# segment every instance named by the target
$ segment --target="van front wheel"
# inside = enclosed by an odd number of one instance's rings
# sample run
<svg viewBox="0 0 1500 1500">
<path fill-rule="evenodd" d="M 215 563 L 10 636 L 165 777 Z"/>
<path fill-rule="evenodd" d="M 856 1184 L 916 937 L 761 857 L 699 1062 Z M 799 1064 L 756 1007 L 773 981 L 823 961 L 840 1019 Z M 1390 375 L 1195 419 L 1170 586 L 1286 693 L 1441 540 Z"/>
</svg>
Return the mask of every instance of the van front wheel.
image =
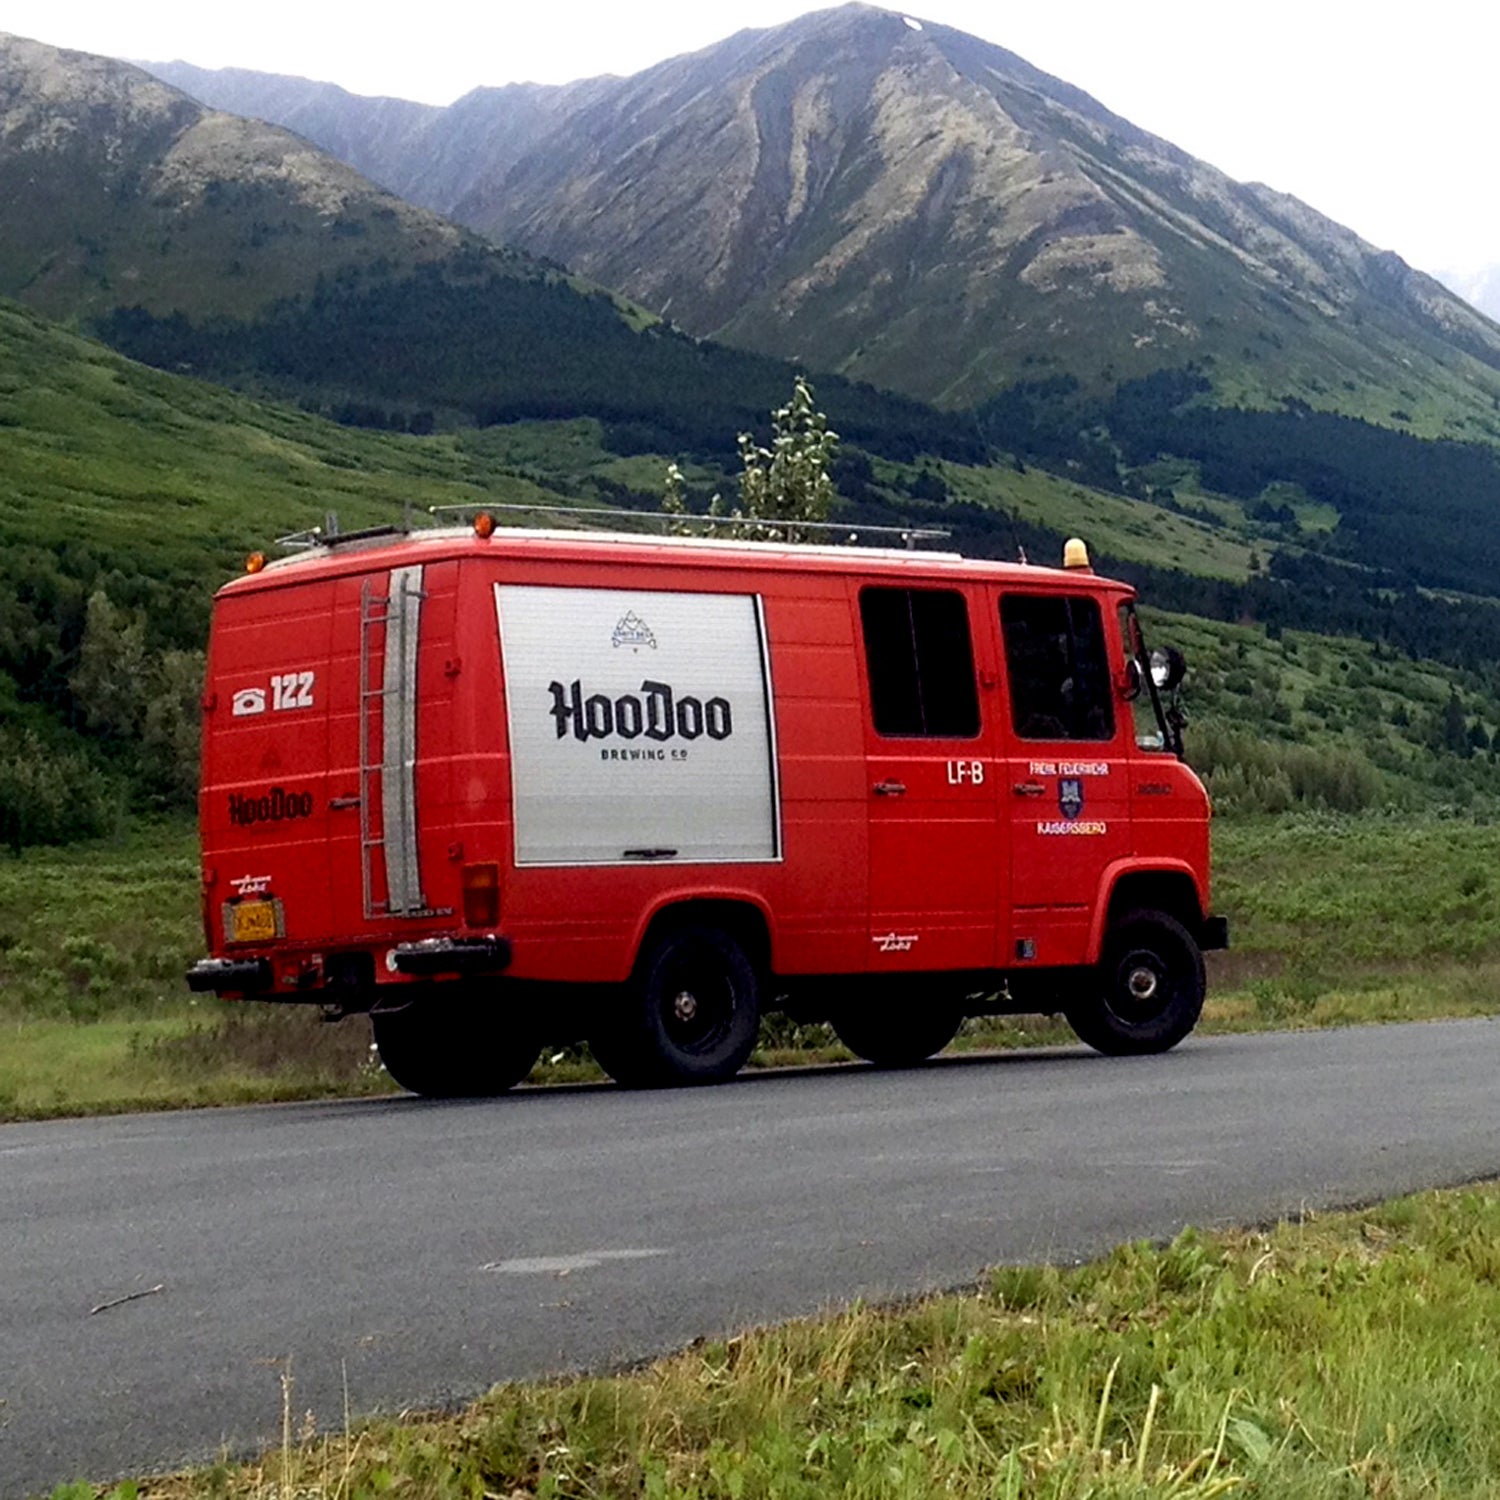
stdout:
<svg viewBox="0 0 1500 1500">
<path fill-rule="evenodd" d="M 1091 981 L 1065 1011 L 1066 1019 L 1080 1039 L 1103 1054 L 1118 1056 L 1165 1052 L 1191 1033 L 1200 1016 L 1205 994 L 1205 975 L 1202 955 L 1190 932 L 1173 917 L 1158 911 L 1133 911 L 1114 924 L 1106 938 L 1103 954 Z"/>
<path fill-rule="evenodd" d="M 759 1029 L 759 986 L 753 966 L 734 937 L 716 928 L 696 925 L 676 928 L 663 934 L 644 952 L 635 976 L 622 993 L 604 999 L 605 1012 L 590 1040 L 597 1060 L 616 1081 L 631 1088 L 719 1082 L 734 1076 L 748 1059 Z"/>
</svg>

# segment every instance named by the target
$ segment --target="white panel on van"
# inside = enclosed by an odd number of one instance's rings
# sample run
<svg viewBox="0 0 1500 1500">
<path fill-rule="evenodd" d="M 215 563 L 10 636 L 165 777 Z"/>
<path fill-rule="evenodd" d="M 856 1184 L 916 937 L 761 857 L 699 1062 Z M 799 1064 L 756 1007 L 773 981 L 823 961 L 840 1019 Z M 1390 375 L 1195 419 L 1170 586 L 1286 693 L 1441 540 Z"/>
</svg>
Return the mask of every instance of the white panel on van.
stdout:
<svg viewBox="0 0 1500 1500">
<path fill-rule="evenodd" d="M 758 596 L 495 585 L 511 749 L 517 863 L 529 865 L 772 861 L 780 858 L 780 815 L 771 690 L 762 613 Z"/>
</svg>

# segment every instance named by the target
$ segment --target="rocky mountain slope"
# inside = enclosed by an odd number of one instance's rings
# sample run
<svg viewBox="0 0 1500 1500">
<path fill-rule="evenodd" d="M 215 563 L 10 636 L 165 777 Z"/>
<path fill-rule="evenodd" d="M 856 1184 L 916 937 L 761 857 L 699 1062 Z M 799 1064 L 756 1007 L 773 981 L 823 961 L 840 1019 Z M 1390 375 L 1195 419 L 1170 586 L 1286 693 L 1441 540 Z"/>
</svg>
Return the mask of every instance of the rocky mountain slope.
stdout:
<svg viewBox="0 0 1500 1500">
<path fill-rule="evenodd" d="M 476 89 L 446 109 L 395 98 L 359 96 L 334 84 L 235 68 L 208 70 L 183 61 L 145 64 L 154 76 L 217 109 L 274 122 L 314 142 L 373 181 L 411 203 L 447 215 L 487 176 L 505 171 L 575 110 L 585 107 L 619 80 L 611 78 L 588 80 L 559 87 L 524 84 Z"/>
<path fill-rule="evenodd" d="M 627 78 L 531 92 L 518 125 L 518 97 L 503 89 L 469 96 L 404 139 L 441 162 L 461 137 L 473 143 L 461 174 L 436 174 L 452 201 L 427 199 L 473 228 L 562 262 L 643 302 L 690 332 L 801 360 L 951 406 L 972 405 L 1011 383 L 1068 375 L 1093 388 L 1192 362 L 1206 369 L 1220 398 L 1272 404 L 1284 398 L 1455 435 L 1483 417 L 1500 385 L 1500 329 L 1436 283 L 1295 200 L 1262 186 L 1237 183 L 1007 51 L 953 30 L 855 3 L 764 31 L 751 31 Z M 379 171 L 386 182 L 411 180 L 414 163 L 393 149 Z M 490 117 L 506 142 L 483 169 L 477 160 L 493 147 L 475 122 Z M 297 119 L 332 145 L 334 128 L 313 118 L 304 96 Z M 263 96 L 235 95 L 238 106 L 275 106 L 271 84 Z M 220 98 L 214 74 L 194 83 L 201 96 Z"/>
<path fill-rule="evenodd" d="M 1479 268 L 1472 268 L 1465 271 L 1444 271 L 1439 273 L 1439 279 L 1472 306 L 1492 319 L 1500 320 L 1500 262 Z"/>
<path fill-rule="evenodd" d="M 335 278 L 378 257 L 402 269 L 442 260 L 464 249 L 489 254 L 477 237 L 372 186 L 348 166 L 280 127 L 208 109 L 130 65 L 0 34 L 0 201 L 6 205 L 4 234 L 0 234 L 0 291 L 55 316 L 83 317 L 126 302 L 155 311 L 246 313 L 308 288 L 320 276 Z"/>
<path fill-rule="evenodd" d="M 456 422 L 485 424 L 531 416 L 592 416 L 639 428 L 632 440 L 669 448 L 733 448 L 734 437 L 786 397 L 793 377 L 784 362 L 698 342 L 557 265 L 494 243 L 378 188 L 335 157 L 282 127 L 208 108 L 134 66 L 0 35 L 0 294 L 92 332 L 146 362 L 294 399 L 347 421 L 422 431 Z M 978 447 L 976 431 L 905 401 L 830 379 L 821 394 L 843 430 L 903 450 L 960 451 Z"/>
</svg>

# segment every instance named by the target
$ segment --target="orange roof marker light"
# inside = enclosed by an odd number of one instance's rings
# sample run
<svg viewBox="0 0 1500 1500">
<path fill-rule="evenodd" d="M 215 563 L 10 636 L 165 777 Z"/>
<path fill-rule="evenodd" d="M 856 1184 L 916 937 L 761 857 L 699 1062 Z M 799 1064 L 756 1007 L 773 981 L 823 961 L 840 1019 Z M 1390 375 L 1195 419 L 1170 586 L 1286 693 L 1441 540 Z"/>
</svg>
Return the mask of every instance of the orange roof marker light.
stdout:
<svg viewBox="0 0 1500 1500">
<path fill-rule="evenodd" d="M 481 539 L 489 539 L 495 530 L 496 523 L 494 517 L 487 512 L 481 511 L 473 519 L 472 525 L 475 534 Z"/>
<path fill-rule="evenodd" d="M 264 569 L 267 559 L 263 552 L 257 551 L 248 555 L 245 562 L 245 573 L 250 574 L 256 574 Z"/>
<path fill-rule="evenodd" d="M 1063 568 L 1069 570 L 1092 571 L 1087 546 L 1081 538 L 1074 537 L 1066 540 L 1063 551 Z"/>
</svg>

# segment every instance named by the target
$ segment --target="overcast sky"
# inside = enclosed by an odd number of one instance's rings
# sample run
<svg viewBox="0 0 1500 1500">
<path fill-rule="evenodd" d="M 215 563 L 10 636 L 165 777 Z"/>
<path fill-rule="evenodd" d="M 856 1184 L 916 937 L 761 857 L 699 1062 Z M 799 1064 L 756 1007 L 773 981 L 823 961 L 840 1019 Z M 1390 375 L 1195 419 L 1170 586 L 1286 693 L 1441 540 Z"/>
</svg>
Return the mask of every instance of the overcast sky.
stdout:
<svg viewBox="0 0 1500 1500">
<path fill-rule="evenodd" d="M 1461 274 L 1500 262 L 1500 186 L 1496 172 L 1500 6 L 1493 0 L 1437 0 L 1394 8 L 1373 0 L 1264 0 L 1249 6 L 1210 0 L 1033 0 L 1024 6 L 974 0 L 927 0 L 910 14 L 952 25 L 996 43 L 1091 93 L 1116 112 L 1242 180 L 1258 180 L 1288 192 L 1425 270 Z M 726 0 L 713 7 L 687 0 L 521 5 L 502 0 L 482 9 L 450 0 L 330 6 L 313 0 L 259 0 L 254 4 L 208 4 L 201 0 L 0 0 L 0 30 L 107 55 L 157 61 L 180 59 L 206 67 L 239 66 L 336 82 L 353 91 L 446 104 L 476 86 L 523 80 L 554 83 L 602 73 L 628 74 L 670 55 L 703 47 L 742 27 L 772 25 L 821 6 L 808 0 Z"/>
</svg>

